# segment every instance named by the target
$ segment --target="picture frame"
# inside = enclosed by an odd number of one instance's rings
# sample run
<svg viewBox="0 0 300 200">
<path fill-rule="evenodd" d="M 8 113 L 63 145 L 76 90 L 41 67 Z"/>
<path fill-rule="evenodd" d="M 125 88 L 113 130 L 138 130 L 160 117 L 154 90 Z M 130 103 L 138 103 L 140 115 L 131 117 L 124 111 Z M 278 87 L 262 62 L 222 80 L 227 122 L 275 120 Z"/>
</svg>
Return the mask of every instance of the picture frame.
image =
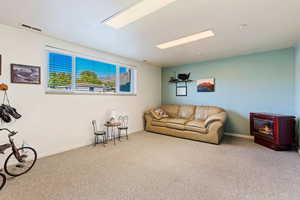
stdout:
<svg viewBox="0 0 300 200">
<path fill-rule="evenodd" d="M 187 96 L 187 87 L 185 86 L 180 86 L 176 87 L 176 96 Z"/>
<path fill-rule="evenodd" d="M 202 78 L 197 81 L 197 92 L 215 92 L 215 78 Z"/>
<path fill-rule="evenodd" d="M 35 66 L 18 64 L 11 64 L 11 83 L 28 84 L 41 84 L 41 71 L 39 66 Z"/>
</svg>

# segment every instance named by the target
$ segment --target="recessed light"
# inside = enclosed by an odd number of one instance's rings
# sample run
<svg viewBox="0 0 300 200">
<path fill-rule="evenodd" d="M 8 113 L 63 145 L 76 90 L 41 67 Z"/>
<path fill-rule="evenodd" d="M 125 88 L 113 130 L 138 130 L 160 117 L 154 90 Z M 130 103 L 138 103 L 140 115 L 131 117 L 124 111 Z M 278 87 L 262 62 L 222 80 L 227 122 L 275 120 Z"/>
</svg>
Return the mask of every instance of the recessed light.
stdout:
<svg viewBox="0 0 300 200">
<path fill-rule="evenodd" d="M 128 9 L 117 14 L 103 21 L 103 23 L 114 28 L 118 29 L 123 27 L 131 23 L 148 15 L 172 3 L 176 1 L 177 0 L 143 0 Z"/>
<path fill-rule="evenodd" d="M 215 36 L 214 32 L 211 30 L 207 30 L 209 31 L 206 31 L 189 36 L 185 37 L 172 41 L 168 42 L 158 45 L 156 46 L 161 49 L 165 49 L 181 45 L 193 42 L 199 40 L 212 37 Z"/>
</svg>

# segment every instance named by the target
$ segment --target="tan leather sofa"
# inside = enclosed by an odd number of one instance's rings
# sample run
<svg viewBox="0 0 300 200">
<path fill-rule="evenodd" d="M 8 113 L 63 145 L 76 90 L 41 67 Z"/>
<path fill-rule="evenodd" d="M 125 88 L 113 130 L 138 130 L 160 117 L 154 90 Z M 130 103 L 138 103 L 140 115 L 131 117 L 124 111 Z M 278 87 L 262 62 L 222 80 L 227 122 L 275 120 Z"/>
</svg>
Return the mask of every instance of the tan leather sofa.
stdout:
<svg viewBox="0 0 300 200">
<path fill-rule="evenodd" d="M 226 113 L 224 109 L 218 107 L 208 106 L 181 105 L 180 105 L 162 105 L 161 107 L 167 114 L 169 118 L 164 118 L 159 120 L 153 117 L 149 110 L 144 114 L 145 120 L 145 130 L 152 132 L 184 138 L 206 142 L 215 144 L 219 144 L 222 138 L 224 130 L 224 124 L 226 120 Z"/>
</svg>

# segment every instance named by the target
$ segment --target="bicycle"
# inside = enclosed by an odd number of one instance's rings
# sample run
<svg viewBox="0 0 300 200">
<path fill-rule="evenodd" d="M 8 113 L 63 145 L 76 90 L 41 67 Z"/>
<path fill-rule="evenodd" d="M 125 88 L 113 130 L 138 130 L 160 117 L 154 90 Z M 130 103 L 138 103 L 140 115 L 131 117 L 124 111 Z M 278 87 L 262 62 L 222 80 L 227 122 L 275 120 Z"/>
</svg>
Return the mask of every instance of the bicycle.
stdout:
<svg viewBox="0 0 300 200">
<path fill-rule="evenodd" d="M 21 148 L 17 148 L 14 142 L 13 137 L 18 133 L 15 131 L 10 131 L 9 129 L 3 128 L 0 131 L 5 131 L 9 132 L 8 136 L 9 140 L 9 144 L 0 145 L 0 153 L 4 154 L 4 151 L 10 148 L 12 149 L 12 153 L 6 158 L 4 165 L 4 169 L 5 173 L 11 176 L 16 177 L 24 174 L 31 170 L 35 163 L 37 159 L 37 153 L 34 148 L 22 146 Z M 6 178 L 4 174 L 0 173 L 0 177 L 1 179 L 2 177 L 2 184 L 0 178 L 0 191 L 3 188 L 6 182 Z"/>
<path fill-rule="evenodd" d="M 3 188 L 6 183 L 6 176 L 2 173 L 0 173 L 0 190 Z"/>
</svg>

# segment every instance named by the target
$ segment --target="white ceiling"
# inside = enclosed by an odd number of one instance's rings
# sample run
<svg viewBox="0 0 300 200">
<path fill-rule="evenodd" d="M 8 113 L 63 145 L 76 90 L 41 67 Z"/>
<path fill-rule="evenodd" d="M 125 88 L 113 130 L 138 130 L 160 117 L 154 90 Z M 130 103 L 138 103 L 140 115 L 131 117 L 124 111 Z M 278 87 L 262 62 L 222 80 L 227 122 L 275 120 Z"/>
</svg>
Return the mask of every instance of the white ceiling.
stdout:
<svg viewBox="0 0 300 200">
<path fill-rule="evenodd" d="M 140 0 L 53 0 L 49 1 L 43 0 L 2 0 L 0 8 L 0 23 L 12 26 L 19 27 L 23 23 L 41 28 L 45 34 L 93 48 L 138 60 L 146 60 L 158 66 L 171 66 L 232 56 L 275 49 L 290 47 L 300 40 L 300 0 L 178 0 L 174 3 L 121 29 L 116 30 L 102 24 L 101 21 Z M 211 28 L 215 32 L 216 37 L 169 49 L 163 50 L 156 48 L 158 44 L 203 31 Z M 241 29 L 239 24 L 248 24 L 247 28 Z"/>
</svg>

